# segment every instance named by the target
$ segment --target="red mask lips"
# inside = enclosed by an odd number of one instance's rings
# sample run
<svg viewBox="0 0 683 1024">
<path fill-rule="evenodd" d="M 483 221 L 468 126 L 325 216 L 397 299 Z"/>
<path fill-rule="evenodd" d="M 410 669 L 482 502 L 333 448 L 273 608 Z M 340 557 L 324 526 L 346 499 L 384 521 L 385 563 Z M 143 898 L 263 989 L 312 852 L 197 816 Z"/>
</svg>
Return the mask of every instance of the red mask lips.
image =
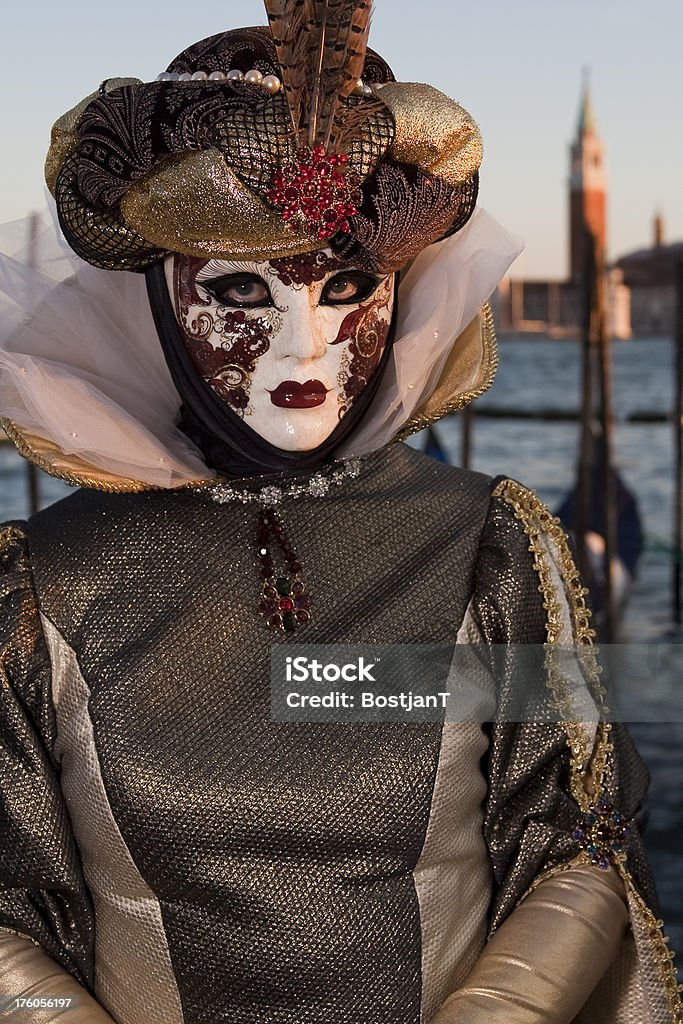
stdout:
<svg viewBox="0 0 683 1024">
<path fill-rule="evenodd" d="M 314 379 L 301 383 L 289 380 L 284 381 L 275 389 L 269 392 L 272 403 L 278 407 L 303 409 L 317 407 L 324 403 L 328 391 L 320 381 Z"/>
</svg>

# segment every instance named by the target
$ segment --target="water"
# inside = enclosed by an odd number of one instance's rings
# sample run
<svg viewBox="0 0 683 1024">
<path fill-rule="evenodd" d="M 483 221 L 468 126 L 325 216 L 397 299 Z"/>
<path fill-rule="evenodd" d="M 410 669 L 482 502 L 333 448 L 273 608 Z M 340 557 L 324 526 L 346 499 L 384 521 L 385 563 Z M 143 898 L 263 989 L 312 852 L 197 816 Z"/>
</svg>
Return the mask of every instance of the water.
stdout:
<svg viewBox="0 0 683 1024">
<path fill-rule="evenodd" d="M 616 456 L 623 478 L 638 497 L 647 541 L 626 615 L 621 641 L 637 642 L 663 640 L 682 643 L 683 634 L 671 633 L 671 542 L 673 515 L 673 426 L 664 423 L 646 424 L 624 422 L 626 415 L 638 412 L 669 413 L 673 400 L 673 351 L 671 341 L 656 339 L 614 344 L 613 349 L 615 404 L 618 420 L 615 435 Z M 652 776 L 651 811 L 647 843 L 656 877 L 666 925 L 674 947 L 683 955 L 683 894 L 679 880 L 683 870 L 683 724 L 667 720 L 663 713 L 661 722 L 631 726 Z M 478 418 L 474 420 L 472 468 L 494 475 L 506 473 L 534 489 L 552 507 L 557 507 L 574 478 L 579 424 Z M 501 364 L 494 386 L 477 404 L 528 410 L 543 408 L 574 410 L 579 409 L 579 345 L 568 341 L 509 339 L 501 343 Z M 9 446 L 0 446 L 0 521 L 27 515 L 26 479 L 23 462 Z M 437 434 L 455 464 L 460 460 L 460 421 L 455 417 L 438 425 Z M 42 504 L 49 504 L 72 491 L 59 481 L 40 474 Z"/>
</svg>

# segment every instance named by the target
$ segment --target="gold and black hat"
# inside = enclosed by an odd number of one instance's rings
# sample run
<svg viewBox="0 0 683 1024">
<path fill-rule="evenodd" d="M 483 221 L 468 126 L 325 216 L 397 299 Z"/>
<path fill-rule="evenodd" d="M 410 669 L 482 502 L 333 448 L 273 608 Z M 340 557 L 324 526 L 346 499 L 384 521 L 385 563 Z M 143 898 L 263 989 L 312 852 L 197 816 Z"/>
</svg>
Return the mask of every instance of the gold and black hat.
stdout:
<svg viewBox="0 0 683 1024">
<path fill-rule="evenodd" d="M 319 2 L 315 0 L 265 0 L 270 26 L 239 29 L 210 37 L 184 50 L 152 84 L 133 79 L 112 79 L 55 123 L 46 168 L 46 182 L 55 196 L 60 223 L 68 243 L 81 258 L 102 269 L 141 271 L 173 251 L 195 256 L 258 260 L 293 256 L 329 246 L 341 256 L 377 273 L 398 270 L 428 245 L 459 230 L 471 216 L 476 202 L 482 143 L 477 125 L 462 106 L 428 85 L 396 82 L 386 62 L 367 47 L 370 2 Z"/>
</svg>

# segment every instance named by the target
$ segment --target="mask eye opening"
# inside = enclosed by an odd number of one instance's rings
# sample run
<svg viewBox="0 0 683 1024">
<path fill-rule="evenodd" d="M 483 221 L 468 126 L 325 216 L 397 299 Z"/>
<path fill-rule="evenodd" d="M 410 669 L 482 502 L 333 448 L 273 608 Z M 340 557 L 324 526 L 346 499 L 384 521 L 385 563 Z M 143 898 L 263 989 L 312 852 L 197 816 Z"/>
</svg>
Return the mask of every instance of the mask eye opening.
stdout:
<svg viewBox="0 0 683 1024">
<path fill-rule="evenodd" d="M 237 272 L 222 275 L 212 279 L 197 281 L 197 285 L 202 288 L 222 305 L 234 308 L 259 308 L 272 307 L 274 303 L 267 282 L 257 274 L 245 272 Z"/>
<path fill-rule="evenodd" d="M 379 285 L 382 279 L 374 275 L 358 270 L 339 271 L 331 277 L 325 284 L 320 297 L 319 304 L 331 306 L 342 305 L 356 305 L 370 298 Z"/>
</svg>

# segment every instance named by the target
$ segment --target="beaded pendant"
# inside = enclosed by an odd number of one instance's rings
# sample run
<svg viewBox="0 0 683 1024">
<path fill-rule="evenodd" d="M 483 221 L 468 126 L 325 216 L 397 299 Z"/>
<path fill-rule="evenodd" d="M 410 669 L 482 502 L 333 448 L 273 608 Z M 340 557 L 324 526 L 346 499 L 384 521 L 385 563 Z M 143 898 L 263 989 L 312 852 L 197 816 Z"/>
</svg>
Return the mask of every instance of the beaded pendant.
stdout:
<svg viewBox="0 0 683 1024">
<path fill-rule="evenodd" d="M 312 599 L 301 576 L 301 567 L 296 553 L 287 539 L 284 527 L 274 508 L 286 498 L 305 498 L 324 499 L 330 489 L 358 476 L 361 470 L 361 459 L 351 458 L 335 464 L 328 474 L 318 470 L 308 480 L 292 482 L 279 486 L 270 483 L 254 491 L 234 487 L 229 483 L 220 484 L 211 490 L 211 500 L 221 504 L 235 501 L 245 505 L 258 503 L 259 509 L 256 531 L 256 541 L 260 564 L 261 588 L 257 610 L 270 628 L 290 632 L 311 620 Z M 283 565 L 277 572 L 272 553 L 273 543 L 278 548 Z"/>
<path fill-rule="evenodd" d="M 263 508 L 259 513 L 257 527 L 257 542 L 259 554 L 262 586 L 258 610 L 271 628 L 292 632 L 299 626 L 310 621 L 312 600 L 300 575 L 301 569 L 297 556 L 287 539 L 284 527 L 273 508 Z M 288 572 L 276 574 L 271 548 L 272 541 L 277 545 Z"/>
</svg>

